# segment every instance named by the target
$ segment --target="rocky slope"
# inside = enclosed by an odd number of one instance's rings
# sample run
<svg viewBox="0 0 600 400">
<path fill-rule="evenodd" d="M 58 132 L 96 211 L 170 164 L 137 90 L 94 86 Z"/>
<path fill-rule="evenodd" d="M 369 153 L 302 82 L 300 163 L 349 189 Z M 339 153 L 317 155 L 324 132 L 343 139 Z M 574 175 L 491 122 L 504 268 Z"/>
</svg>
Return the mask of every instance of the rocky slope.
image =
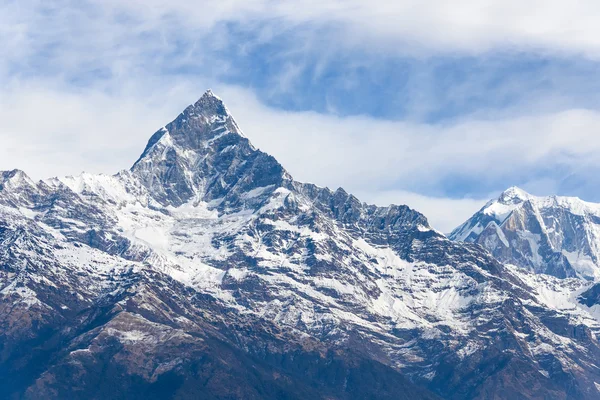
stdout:
<svg viewBox="0 0 600 400">
<path fill-rule="evenodd" d="M 576 279 L 559 280 L 501 264 L 479 245 L 452 241 L 430 228 L 425 216 L 405 206 L 378 207 L 365 204 L 341 189 L 335 191 L 295 181 L 274 158 L 251 146 L 220 99 L 209 91 L 170 123 L 154 134 L 134 167 L 112 176 L 91 174 L 33 182 L 20 170 L 0 174 L 0 377 L 0 392 L 9 398 L 44 398 L 371 399 L 484 399 L 557 398 L 598 399 L 600 380 L 597 307 L 592 284 Z"/>
</svg>

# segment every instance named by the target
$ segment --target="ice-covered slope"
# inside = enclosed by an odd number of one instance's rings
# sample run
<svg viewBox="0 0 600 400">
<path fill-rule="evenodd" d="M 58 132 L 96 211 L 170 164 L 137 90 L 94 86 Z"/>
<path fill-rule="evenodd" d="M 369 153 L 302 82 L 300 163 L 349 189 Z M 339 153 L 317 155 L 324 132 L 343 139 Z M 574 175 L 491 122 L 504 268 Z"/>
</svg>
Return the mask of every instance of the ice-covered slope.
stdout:
<svg viewBox="0 0 600 400">
<path fill-rule="evenodd" d="M 451 241 L 430 228 L 425 216 L 405 206 L 378 207 L 365 204 L 341 189 L 335 191 L 295 181 L 274 158 L 251 146 L 218 96 L 209 92 L 153 136 L 132 169 L 112 176 L 86 174 L 34 183 L 18 170 L 3 174 L 0 190 L 0 370 L 0 391 L 18 396 L 108 398 L 124 393 L 149 398 L 321 398 L 336 399 L 389 398 L 598 398 L 598 323 L 592 285 L 578 280 L 555 281 L 504 266 L 478 246 Z"/>
<path fill-rule="evenodd" d="M 495 257 L 504 262 L 519 265 L 537 273 L 543 273 L 561 277 L 579 276 L 588 279 L 600 278 L 600 204 L 589 203 L 573 197 L 539 197 L 533 196 L 518 188 L 513 187 L 502 193 L 498 199 L 491 201 L 470 219 L 451 233 L 450 238 L 454 240 L 478 243 L 490 250 Z"/>
</svg>

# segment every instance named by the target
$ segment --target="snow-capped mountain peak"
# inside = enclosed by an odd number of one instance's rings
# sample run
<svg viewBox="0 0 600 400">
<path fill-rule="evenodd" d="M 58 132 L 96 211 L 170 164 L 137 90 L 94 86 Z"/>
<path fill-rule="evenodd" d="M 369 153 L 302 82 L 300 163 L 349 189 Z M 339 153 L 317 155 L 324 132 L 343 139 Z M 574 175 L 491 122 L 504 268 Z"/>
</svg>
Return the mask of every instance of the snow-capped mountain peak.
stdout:
<svg viewBox="0 0 600 400">
<path fill-rule="evenodd" d="M 15 205 L 22 207 L 31 207 L 35 202 L 36 198 L 39 194 L 39 189 L 37 184 L 24 172 L 17 169 L 9 171 L 0 171 L 0 204 Z"/>
<path fill-rule="evenodd" d="M 549 196 L 544 197 L 534 196 L 513 186 L 501 194 L 498 198 L 487 203 L 480 211 L 450 234 L 450 239 L 478 243 L 490 250 L 500 260 L 527 268 L 536 272 L 548 273 L 559 277 L 578 276 L 589 278 L 600 277 L 600 204 L 589 203 L 575 197 Z"/>
<path fill-rule="evenodd" d="M 534 197 L 522 189 L 515 186 L 513 186 L 504 191 L 498 198 L 498 202 L 505 204 L 518 204 L 528 200 Z"/>
<path fill-rule="evenodd" d="M 478 245 L 453 242 L 430 228 L 424 215 L 406 206 L 379 207 L 363 203 L 340 187 L 337 191 L 295 181 L 274 158 L 251 145 L 219 97 L 209 92 L 153 135 L 133 168 L 111 175 L 85 174 L 33 183 L 17 172 L 0 175 L 9 184 L 0 189 L 0 316 L 0 391 L 9 397 L 64 398 L 116 398 L 134 394 L 146 398 L 168 398 L 167 393 L 183 398 L 245 398 L 386 399 L 483 398 L 490 393 L 499 393 L 499 398 L 597 398 L 600 372 L 595 364 L 600 352 L 595 334 L 600 328 L 596 315 L 597 290 L 585 281 L 550 279 L 503 265 Z M 497 232 L 513 225 L 547 233 L 549 225 L 535 227 L 539 208 L 516 189 L 481 212 Z M 510 246 L 512 237 L 498 237 Z"/>
<path fill-rule="evenodd" d="M 137 164 L 149 153 L 154 146 L 161 142 L 165 145 L 176 144 L 187 150 L 196 150 L 207 147 L 221 137 L 227 135 L 244 136 L 223 101 L 209 89 L 198 101 L 190 105 L 173 121 L 166 126 L 158 130 L 150 139 Z"/>
<path fill-rule="evenodd" d="M 25 185 L 28 186 L 34 186 L 34 183 L 29 177 L 26 173 L 18 169 L 14 169 L 9 171 L 0 171 L 0 185 L 2 185 L 2 189 L 6 190 L 10 188 L 13 188 Z"/>
<path fill-rule="evenodd" d="M 224 198 L 231 194 L 267 186 L 279 187 L 286 180 L 291 180 L 290 176 L 274 158 L 256 149 L 244 135 L 220 98 L 208 90 L 197 102 L 189 106 L 173 121 L 155 133 L 151 138 L 141 156 L 130 170 L 152 194 L 155 199 L 163 204 L 181 205 L 193 198 L 209 201 Z M 234 202 L 234 198 L 229 198 L 229 202 Z"/>
</svg>

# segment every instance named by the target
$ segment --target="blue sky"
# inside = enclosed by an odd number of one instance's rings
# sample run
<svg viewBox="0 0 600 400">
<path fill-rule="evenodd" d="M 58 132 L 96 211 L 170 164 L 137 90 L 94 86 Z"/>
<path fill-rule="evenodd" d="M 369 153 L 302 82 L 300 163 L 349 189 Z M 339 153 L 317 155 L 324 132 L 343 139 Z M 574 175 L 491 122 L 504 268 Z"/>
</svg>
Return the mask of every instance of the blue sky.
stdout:
<svg viewBox="0 0 600 400">
<path fill-rule="evenodd" d="M 370 203 L 405 203 L 425 213 L 436 227 L 446 232 L 491 198 L 513 184 L 539 195 L 562 194 L 600 202 L 600 159 L 596 155 L 600 149 L 600 29 L 592 16 L 600 14 L 600 5 L 588 0 L 570 6 L 560 1 L 400 1 L 317 1 L 227 0 L 219 2 L 157 1 L 22 1 L 0 0 L 0 113 L 3 123 L 0 129 L 0 169 L 21 168 L 35 178 L 78 173 L 82 171 L 112 173 L 129 166 L 137 157 L 149 136 L 210 87 L 225 100 L 244 131 L 257 146 L 273 154 L 298 179 L 334 188 L 342 186 Z"/>
</svg>

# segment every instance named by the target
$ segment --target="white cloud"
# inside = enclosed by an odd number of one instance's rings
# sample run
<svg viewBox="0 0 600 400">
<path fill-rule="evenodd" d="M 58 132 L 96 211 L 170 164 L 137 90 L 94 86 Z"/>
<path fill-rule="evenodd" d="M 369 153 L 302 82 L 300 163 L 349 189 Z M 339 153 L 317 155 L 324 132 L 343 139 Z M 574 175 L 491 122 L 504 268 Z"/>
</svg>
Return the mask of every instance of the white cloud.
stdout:
<svg viewBox="0 0 600 400">
<path fill-rule="evenodd" d="M 600 27 L 595 16 L 600 15 L 600 3 L 592 0 L 569 2 L 561 0 L 459 0 L 455 1 L 437 0 L 368 0 L 224 0 L 216 2 L 191 2 L 187 0 L 94 0 L 88 1 L 58 0 L 51 3 L 39 0 L 10 1 L 0 0 L 0 43 L 5 53 L 0 68 L 7 68 L 3 63 L 35 57 L 40 49 L 51 47 L 50 55 L 58 65 L 70 68 L 100 62 L 110 62 L 114 73 L 118 73 L 163 60 L 161 54 L 173 49 L 181 39 L 193 43 L 211 34 L 204 46 L 225 47 L 231 39 L 217 28 L 225 23 L 236 23 L 262 32 L 255 40 L 265 43 L 281 33 L 300 27 L 318 32 L 324 27 L 327 31 L 326 39 L 319 33 L 309 41 L 298 41 L 293 46 L 355 47 L 413 54 L 432 54 L 461 52 L 478 53 L 499 49 L 535 50 L 542 52 L 580 53 L 597 58 L 600 54 Z M 187 56 L 201 57 L 202 51 L 174 56 L 167 60 L 176 64 L 186 61 Z M 158 60 L 148 59 L 154 53 Z"/>
<path fill-rule="evenodd" d="M 340 37 L 347 45 L 364 45 L 400 49 L 412 44 L 421 49 L 426 48 L 445 51 L 483 52 L 498 46 L 581 52 L 596 56 L 600 55 L 600 29 L 596 16 L 600 14 L 600 3 L 590 0 L 567 2 L 560 0 L 460 0 L 456 1 L 434 0 L 404 0 L 400 1 L 376 0 L 366 2 L 362 0 L 230 0 L 207 4 L 178 0 L 138 0 L 125 2 L 110 0 L 103 3 L 113 10 L 127 10 L 148 20 L 161 21 L 164 16 L 178 14 L 191 26 L 209 28 L 222 21 L 235 21 L 248 24 L 260 21 L 280 21 L 281 26 L 308 24 L 330 26 L 335 23 L 340 29 Z"/>
</svg>

